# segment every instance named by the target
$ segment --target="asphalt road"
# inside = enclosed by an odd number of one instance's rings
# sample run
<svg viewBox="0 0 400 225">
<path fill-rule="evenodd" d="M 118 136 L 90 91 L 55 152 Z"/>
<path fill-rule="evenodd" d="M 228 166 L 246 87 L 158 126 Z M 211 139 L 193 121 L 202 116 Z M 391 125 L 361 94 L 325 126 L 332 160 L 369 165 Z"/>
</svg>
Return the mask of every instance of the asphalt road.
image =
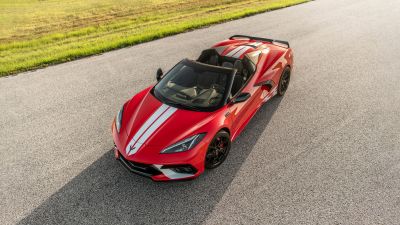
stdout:
<svg viewBox="0 0 400 225">
<path fill-rule="evenodd" d="M 233 224 L 400 224 L 400 2 L 396 0 L 320 0 L 190 32 L 80 60 L 0 79 L 0 224 Z M 168 69 L 183 57 L 196 58 L 201 50 L 235 33 L 289 40 L 295 52 L 295 72 L 288 91 L 283 98 L 274 98 L 261 109 L 234 144 L 226 163 L 217 169 L 206 173 L 198 179 L 188 182 L 156 183 L 128 172 L 112 158 L 110 125 L 114 115 L 125 100 L 155 81 L 155 72 L 158 67 Z"/>
</svg>

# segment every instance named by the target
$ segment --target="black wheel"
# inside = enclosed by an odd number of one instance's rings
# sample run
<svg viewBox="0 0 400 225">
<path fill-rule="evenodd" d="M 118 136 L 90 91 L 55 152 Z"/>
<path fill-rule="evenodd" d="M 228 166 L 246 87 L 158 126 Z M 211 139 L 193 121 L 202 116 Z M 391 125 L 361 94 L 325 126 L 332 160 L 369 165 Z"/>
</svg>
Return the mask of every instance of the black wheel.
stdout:
<svg viewBox="0 0 400 225">
<path fill-rule="evenodd" d="M 289 85 L 291 72 L 289 67 L 286 67 L 283 72 L 280 79 L 279 83 L 278 90 L 277 94 L 280 96 L 283 96 L 288 88 Z"/>
<path fill-rule="evenodd" d="M 206 169 L 212 169 L 217 167 L 223 163 L 227 156 L 229 152 L 231 146 L 230 135 L 225 131 L 219 131 L 215 136 L 211 142 L 206 153 L 205 166 Z"/>
</svg>

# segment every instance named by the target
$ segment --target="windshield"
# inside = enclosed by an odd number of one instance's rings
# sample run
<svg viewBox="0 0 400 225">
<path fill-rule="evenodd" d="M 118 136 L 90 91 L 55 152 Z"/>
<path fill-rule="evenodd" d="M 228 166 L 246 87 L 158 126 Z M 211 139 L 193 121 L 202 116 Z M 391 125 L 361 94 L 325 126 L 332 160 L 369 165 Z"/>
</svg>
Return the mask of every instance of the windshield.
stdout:
<svg viewBox="0 0 400 225">
<path fill-rule="evenodd" d="M 214 110 L 225 104 L 231 86 L 234 69 L 212 66 L 188 60 L 183 60 L 170 70 L 154 88 L 154 95 L 161 101 L 179 108 L 179 107 L 193 110 L 206 111 Z"/>
</svg>

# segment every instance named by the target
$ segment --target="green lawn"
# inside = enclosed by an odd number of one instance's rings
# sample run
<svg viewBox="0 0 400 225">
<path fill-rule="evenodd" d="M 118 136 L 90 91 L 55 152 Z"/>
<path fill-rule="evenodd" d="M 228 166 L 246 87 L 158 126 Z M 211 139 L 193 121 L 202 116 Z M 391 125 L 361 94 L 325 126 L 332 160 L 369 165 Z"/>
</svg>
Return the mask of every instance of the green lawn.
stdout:
<svg viewBox="0 0 400 225">
<path fill-rule="evenodd" d="M 308 1 L 308 0 L 171 0 L 22 0 L 0 0 L 0 76 L 3 76 L 41 67 L 103 52 L 147 41 L 207 25 L 292 5 Z"/>
</svg>

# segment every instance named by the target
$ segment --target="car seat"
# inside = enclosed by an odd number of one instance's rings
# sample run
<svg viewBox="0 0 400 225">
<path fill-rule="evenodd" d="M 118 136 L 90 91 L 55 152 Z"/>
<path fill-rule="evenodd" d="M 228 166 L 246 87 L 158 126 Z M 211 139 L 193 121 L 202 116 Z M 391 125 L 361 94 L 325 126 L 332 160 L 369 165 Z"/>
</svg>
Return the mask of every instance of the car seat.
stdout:
<svg viewBox="0 0 400 225">
<path fill-rule="evenodd" d="M 242 87 L 245 83 L 246 82 L 246 78 L 244 77 L 242 71 L 243 73 L 243 64 L 241 60 L 237 60 L 234 62 L 233 69 L 234 67 L 237 71 L 235 75 L 231 91 L 231 96 L 234 96 Z"/>
</svg>

